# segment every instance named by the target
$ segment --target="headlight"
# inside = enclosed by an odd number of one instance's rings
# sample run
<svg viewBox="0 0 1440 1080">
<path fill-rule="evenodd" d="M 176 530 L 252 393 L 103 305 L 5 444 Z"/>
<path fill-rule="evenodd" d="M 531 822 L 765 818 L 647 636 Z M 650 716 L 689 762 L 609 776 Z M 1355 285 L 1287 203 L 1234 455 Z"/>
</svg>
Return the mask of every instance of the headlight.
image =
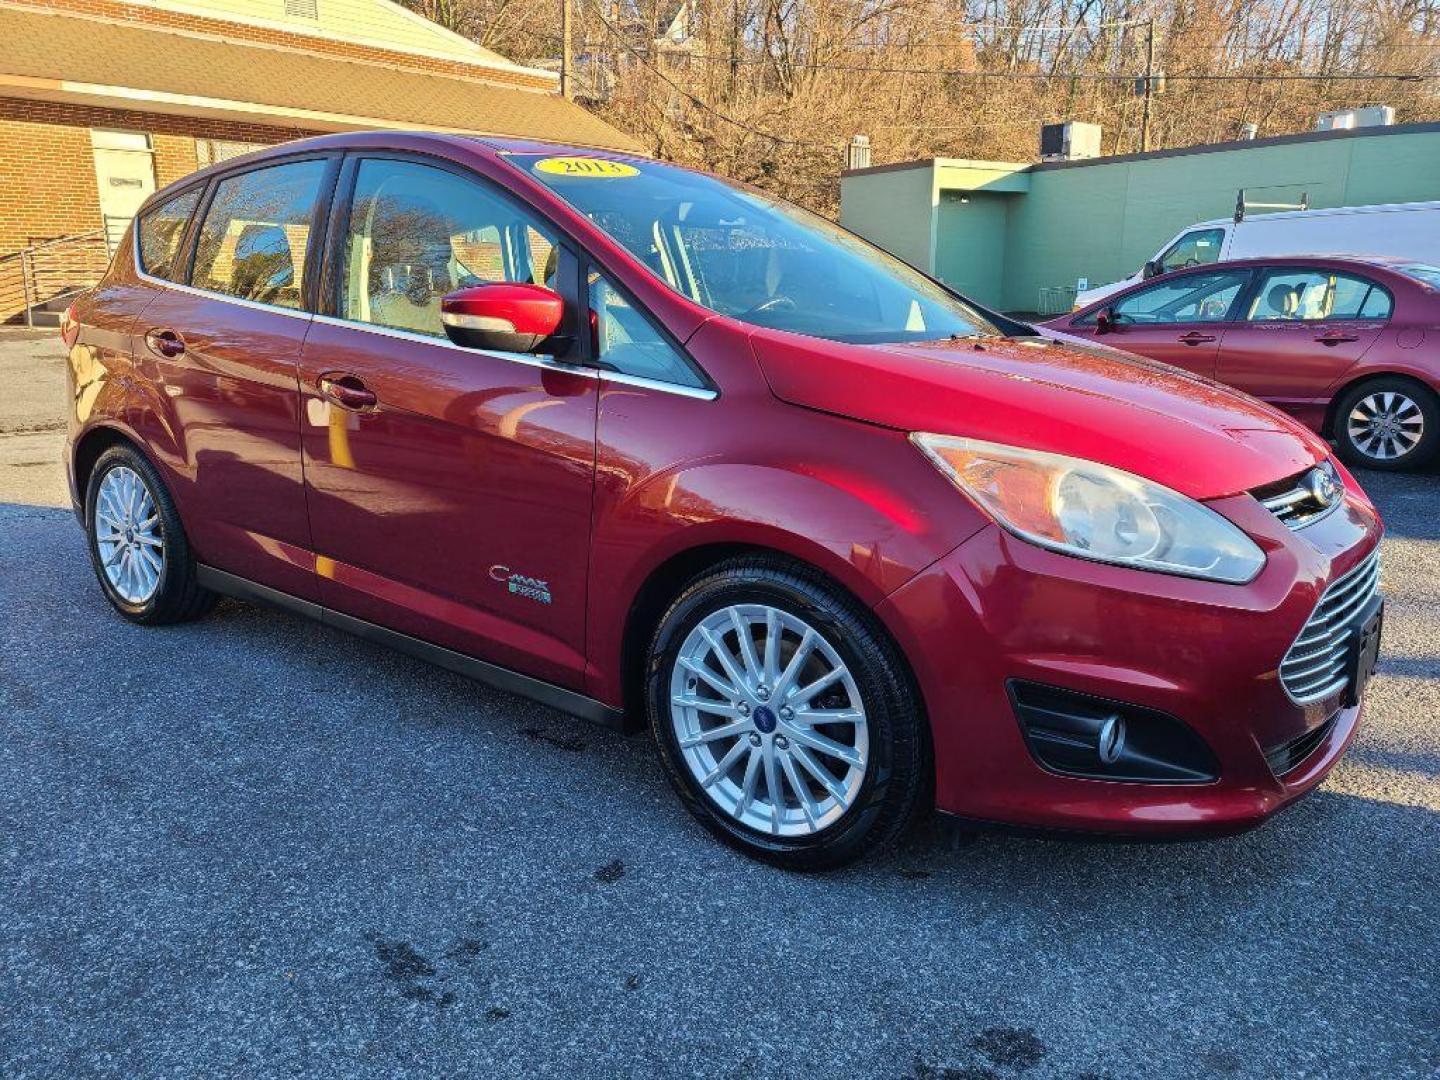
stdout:
<svg viewBox="0 0 1440 1080">
<path fill-rule="evenodd" d="M 1252 580 L 1264 565 L 1264 555 L 1254 542 L 1233 524 L 1209 508 L 1170 489 L 1121 470 L 1087 460 L 950 436 L 915 432 L 910 439 L 966 494 L 1008 531 L 1034 544 L 1070 555 L 1149 570 L 1239 584 Z"/>
</svg>

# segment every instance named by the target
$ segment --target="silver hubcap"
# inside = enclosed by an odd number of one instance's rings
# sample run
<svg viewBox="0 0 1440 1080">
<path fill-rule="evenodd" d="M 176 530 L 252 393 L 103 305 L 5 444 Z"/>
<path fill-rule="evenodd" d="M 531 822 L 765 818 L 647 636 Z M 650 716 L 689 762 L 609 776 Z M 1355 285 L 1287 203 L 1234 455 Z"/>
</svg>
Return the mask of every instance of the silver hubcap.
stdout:
<svg viewBox="0 0 1440 1080">
<path fill-rule="evenodd" d="M 852 674 L 830 642 L 800 618 L 768 605 L 740 604 L 711 613 L 690 632 L 680 650 L 671 678 L 671 720 L 686 766 L 707 796 L 727 814 L 750 828 L 780 836 L 807 836 L 837 821 L 853 803 L 863 783 L 868 757 L 868 731 L 864 706 Z"/>
<path fill-rule="evenodd" d="M 1403 393 L 1388 391 L 1371 394 L 1357 403 L 1347 418 L 1348 433 L 1353 443 L 1363 453 L 1375 459 L 1391 460 L 1409 453 L 1419 444 L 1424 434 L 1424 416 L 1418 404 Z"/>
<path fill-rule="evenodd" d="M 94 512 L 96 541 L 105 575 L 115 592 L 128 603 L 141 604 L 149 600 L 158 588 L 164 564 L 164 546 L 160 530 L 158 509 L 151 494 L 139 476 L 127 466 L 117 466 L 105 474 L 100 483 Z"/>
</svg>

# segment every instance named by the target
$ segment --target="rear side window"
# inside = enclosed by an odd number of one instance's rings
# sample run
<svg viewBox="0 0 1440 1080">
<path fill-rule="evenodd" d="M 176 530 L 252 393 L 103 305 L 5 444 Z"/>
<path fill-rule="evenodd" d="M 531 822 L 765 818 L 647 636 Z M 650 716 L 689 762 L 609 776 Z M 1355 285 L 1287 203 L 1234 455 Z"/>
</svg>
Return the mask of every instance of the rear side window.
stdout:
<svg viewBox="0 0 1440 1080">
<path fill-rule="evenodd" d="M 202 188 L 195 188 L 170 199 L 141 216 L 138 227 L 141 269 L 152 276 L 172 281 L 179 281 L 178 260 L 187 225 L 198 204 Z"/>
<path fill-rule="evenodd" d="M 313 213 L 327 161 L 311 160 L 255 170 L 221 180 L 202 223 L 191 283 L 197 287 L 271 305 L 297 309 L 302 306 L 306 257 L 310 242 Z"/>
<path fill-rule="evenodd" d="M 1388 292 L 1371 281 L 1360 277 L 1317 269 L 1268 271 L 1262 278 L 1247 316 L 1250 321 L 1319 321 L 1353 319 L 1387 319 L 1392 312 L 1392 302 Z"/>
</svg>

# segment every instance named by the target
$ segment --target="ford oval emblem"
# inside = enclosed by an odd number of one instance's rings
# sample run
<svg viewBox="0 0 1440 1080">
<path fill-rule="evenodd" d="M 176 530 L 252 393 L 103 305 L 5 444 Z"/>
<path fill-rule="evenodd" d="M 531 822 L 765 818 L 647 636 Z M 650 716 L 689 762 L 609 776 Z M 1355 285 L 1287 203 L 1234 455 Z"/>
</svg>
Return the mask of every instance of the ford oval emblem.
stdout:
<svg viewBox="0 0 1440 1080">
<path fill-rule="evenodd" d="M 1339 480 L 1331 470 L 1323 468 L 1317 468 L 1311 474 L 1306 484 L 1314 501 L 1323 508 L 1327 508 L 1335 503 L 1341 496 L 1342 490 Z"/>
</svg>

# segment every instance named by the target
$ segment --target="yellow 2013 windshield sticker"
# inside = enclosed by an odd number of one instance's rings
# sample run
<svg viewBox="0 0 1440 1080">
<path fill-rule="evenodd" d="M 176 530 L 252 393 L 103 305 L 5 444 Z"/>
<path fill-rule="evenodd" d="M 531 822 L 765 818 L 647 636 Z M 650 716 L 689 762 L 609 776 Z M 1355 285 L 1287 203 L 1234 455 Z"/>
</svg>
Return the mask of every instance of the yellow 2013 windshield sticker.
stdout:
<svg viewBox="0 0 1440 1080">
<path fill-rule="evenodd" d="M 553 175 L 598 178 L 618 178 L 638 176 L 641 170 L 627 163 L 605 159 L 575 156 L 547 158 L 537 162 L 535 168 L 539 171 Z"/>
</svg>

